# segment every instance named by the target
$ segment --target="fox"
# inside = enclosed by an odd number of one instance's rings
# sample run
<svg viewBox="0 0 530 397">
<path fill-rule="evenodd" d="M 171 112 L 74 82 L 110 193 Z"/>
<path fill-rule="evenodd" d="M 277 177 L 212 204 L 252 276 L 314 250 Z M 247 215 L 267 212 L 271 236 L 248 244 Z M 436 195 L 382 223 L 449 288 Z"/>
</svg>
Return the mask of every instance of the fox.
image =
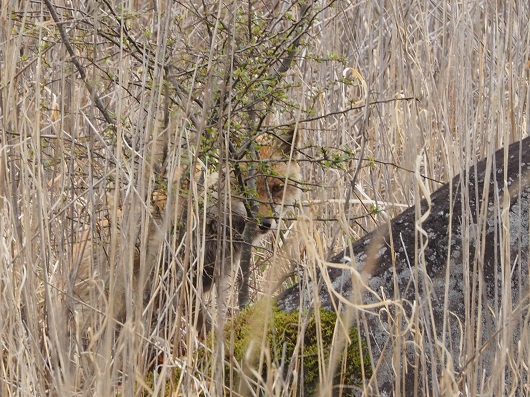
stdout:
<svg viewBox="0 0 530 397">
<path fill-rule="evenodd" d="M 281 218 L 299 202 L 301 193 L 301 171 L 299 163 L 293 154 L 296 144 L 294 130 L 278 136 L 262 136 L 257 139 L 257 159 L 244 159 L 227 169 L 221 169 L 216 172 L 208 172 L 206 166 L 198 160 L 180 158 L 168 189 L 154 189 L 147 212 L 148 216 L 147 229 L 143 234 L 140 243 L 134 241 L 134 253 L 129 253 L 131 266 L 107 266 L 101 263 L 109 260 L 109 251 L 102 248 L 111 237 L 112 225 L 108 219 L 98 220 L 98 241 L 94 242 L 94 233 L 85 232 L 82 239 L 74 247 L 75 266 L 70 279 L 74 280 L 72 292 L 79 330 L 89 323 L 90 318 L 103 313 L 119 324 L 124 322 L 132 304 L 143 308 L 150 299 L 158 260 L 165 248 L 165 261 L 179 264 L 180 279 L 190 281 L 201 293 L 205 293 L 239 267 L 243 249 L 256 245 L 277 227 L 277 219 Z M 127 287 L 135 292 L 136 303 L 125 300 Z M 254 167 L 253 175 L 247 175 L 246 170 L 257 164 L 267 164 L 267 167 Z M 122 220 L 124 208 L 119 208 L 114 219 Z M 118 257 L 123 250 L 118 240 L 116 250 Z M 115 230 L 120 229 L 121 225 L 114 225 Z"/>
</svg>

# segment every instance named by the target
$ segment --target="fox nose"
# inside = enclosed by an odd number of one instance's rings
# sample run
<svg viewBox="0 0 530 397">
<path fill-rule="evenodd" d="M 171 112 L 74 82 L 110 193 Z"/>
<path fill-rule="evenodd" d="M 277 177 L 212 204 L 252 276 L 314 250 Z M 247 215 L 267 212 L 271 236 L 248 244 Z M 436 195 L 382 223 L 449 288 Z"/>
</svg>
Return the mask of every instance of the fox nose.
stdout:
<svg viewBox="0 0 530 397">
<path fill-rule="evenodd" d="M 272 220 L 268 219 L 261 219 L 259 226 L 259 229 L 262 231 L 269 231 L 272 227 Z"/>
</svg>

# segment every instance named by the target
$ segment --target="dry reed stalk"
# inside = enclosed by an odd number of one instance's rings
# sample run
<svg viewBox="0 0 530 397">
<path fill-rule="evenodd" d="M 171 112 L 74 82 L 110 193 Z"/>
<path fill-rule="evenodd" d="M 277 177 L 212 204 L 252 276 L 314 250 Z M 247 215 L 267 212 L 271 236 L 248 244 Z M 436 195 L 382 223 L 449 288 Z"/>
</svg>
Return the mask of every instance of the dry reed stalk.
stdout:
<svg viewBox="0 0 530 397">
<path fill-rule="evenodd" d="M 161 1 L 155 9 L 149 1 L 4 1 L 0 6 L 0 290 L 1 395 L 112 395 L 118 389 L 113 380 L 122 378 L 121 395 L 157 395 L 202 392 L 206 395 L 222 395 L 222 351 L 202 367 L 195 348 L 202 343 L 196 333 L 183 331 L 183 323 L 196 323 L 198 318 L 165 308 L 153 324 L 143 325 L 141 318 L 154 310 L 149 305 L 144 314 L 129 306 L 134 318 L 117 342 L 110 326 L 90 336 L 88 353 L 79 355 L 86 340 L 65 325 L 72 319 L 50 309 L 55 298 L 71 303 L 76 262 L 74 247 L 85 231 L 98 236 L 97 222 L 109 194 L 114 202 L 144 208 L 138 213 L 127 213 L 119 223 L 117 211 L 107 212 L 111 227 L 103 243 L 109 250 L 97 254 L 114 266 L 128 268 L 137 245 L 145 244 L 148 232 L 146 198 L 153 189 L 155 167 L 167 147 L 167 161 L 178 167 L 183 142 L 195 142 L 192 130 L 207 131 L 218 102 L 207 95 L 236 77 L 229 57 L 214 47 L 224 41 L 223 29 L 231 29 L 232 14 L 250 15 L 247 3 L 237 1 L 196 3 Z M 530 12 L 526 0 L 501 3 L 446 0 L 435 2 L 385 0 L 378 2 L 337 2 L 329 9 L 324 1 L 314 3 L 323 9 L 313 20 L 306 51 L 294 60 L 283 109 L 271 110 L 269 125 L 281 125 L 294 117 L 300 131 L 303 170 L 312 228 L 301 240 L 302 249 L 296 248 L 296 273 L 312 280 L 327 263 L 330 250 L 336 253 L 422 197 L 504 144 L 523 138 L 528 132 L 530 34 L 527 28 Z M 506 277 L 518 259 L 510 253 L 504 197 L 499 197 L 497 210 L 503 226 L 499 260 L 504 264 L 496 289 L 501 303 L 492 310 L 507 327 L 497 340 L 496 370 L 490 386 L 473 359 L 482 349 L 476 337 L 482 326 L 480 319 L 459 326 L 467 330 L 461 341 L 463 356 L 452 357 L 421 331 L 432 311 L 410 318 L 398 309 L 394 321 L 415 332 L 416 366 L 435 359 L 441 374 L 429 395 L 460 393 L 487 395 L 514 394 L 528 382 L 529 340 L 522 338 L 515 352 L 504 349 L 515 332 L 505 318 L 518 308 Z M 467 295 L 463 305 L 469 316 L 487 309 L 480 298 L 489 286 L 473 275 L 478 264 L 466 258 L 463 262 Z M 207 300 L 176 283 L 176 267 L 161 270 L 153 291 L 170 299 Z M 266 1 L 252 5 L 272 21 L 283 12 L 297 13 L 292 4 Z M 477 215 L 465 210 L 459 220 L 470 237 L 478 226 L 488 225 L 484 208 Z M 295 392 L 280 377 L 261 380 L 271 395 L 284 396 Z M 282 252 L 273 247 L 260 253 L 259 263 L 274 266 Z M 164 359 L 153 372 L 147 369 L 148 351 L 156 345 Z M 407 346 L 397 333 L 394 342 L 394 358 L 401 359 Z M 350 320 L 369 333 L 369 324 L 360 310 Z M 405 373 L 396 368 L 395 390 L 404 390 Z M 444 293 L 447 328 L 451 317 L 447 282 Z M 130 279 L 126 279 L 126 295 L 132 299 L 136 294 Z M 186 368 L 188 374 L 172 379 L 174 367 Z M 516 265 L 511 276 L 521 281 L 527 277 Z M 340 370 L 332 363 L 322 363 L 322 373 Z M 255 286 L 263 285 L 266 272 L 257 271 Z M 417 274 L 429 261 L 425 257 L 414 264 Z M 177 357 L 178 346 L 188 348 L 187 357 Z M 171 101 L 167 102 L 164 84 L 172 87 Z M 61 32 L 48 11 L 56 10 Z M 378 388 L 367 378 L 363 390 Z M 81 79 L 75 61 L 82 65 L 86 76 Z M 180 246 L 174 238 L 165 254 Z M 95 314 L 92 328 L 105 320 Z M 227 102 L 245 104 L 237 98 L 227 97 Z M 366 91 L 371 112 L 364 110 Z M 233 121 L 236 129 L 237 116 L 222 113 Z M 101 271 L 101 262 L 95 261 L 93 271 Z M 258 297 L 266 292 L 257 290 L 251 296 Z M 351 67 L 359 74 L 343 73 Z M 332 393 L 328 384 L 321 393 Z M 109 306 L 100 301 L 102 313 Z M 418 244 L 423 241 L 418 227 Z"/>
</svg>

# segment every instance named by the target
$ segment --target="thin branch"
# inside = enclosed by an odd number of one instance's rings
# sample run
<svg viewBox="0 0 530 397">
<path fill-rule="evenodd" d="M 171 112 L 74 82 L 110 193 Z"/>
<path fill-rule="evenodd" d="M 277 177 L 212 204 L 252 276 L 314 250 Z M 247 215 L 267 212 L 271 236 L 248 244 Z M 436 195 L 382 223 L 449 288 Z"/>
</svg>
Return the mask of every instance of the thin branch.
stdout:
<svg viewBox="0 0 530 397">
<path fill-rule="evenodd" d="M 79 72 L 81 78 L 88 90 L 95 105 L 102 114 L 108 124 L 115 126 L 116 122 L 112 116 L 108 113 L 95 90 L 93 86 L 88 81 L 86 75 L 86 70 L 77 57 L 74 49 L 70 42 L 65 29 L 54 7 L 49 0 L 44 0 L 45 3 L 60 33 L 63 43 L 71 57 L 71 61 Z"/>
</svg>

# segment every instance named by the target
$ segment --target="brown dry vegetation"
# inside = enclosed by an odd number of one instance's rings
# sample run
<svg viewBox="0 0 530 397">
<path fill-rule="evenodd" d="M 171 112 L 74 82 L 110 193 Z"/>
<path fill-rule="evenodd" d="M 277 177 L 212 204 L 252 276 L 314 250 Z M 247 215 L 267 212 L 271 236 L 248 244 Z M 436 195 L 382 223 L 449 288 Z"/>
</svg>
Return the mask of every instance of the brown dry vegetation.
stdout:
<svg viewBox="0 0 530 397">
<path fill-rule="evenodd" d="M 238 395 L 238 390 L 223 388 L 223 354 L 219 348 L 205 364 L 196 353 L 202 340 L 189 324 L 197 322 L 196 313 L 155 306 L 179 298 L 211 300 L 182 287 L 179 264 L 162 260 L 151 295 L 159 297 L 145 308 L 129 304 L 129 316 L 118 337 L 113 327 L 105 327 L 105 313 L 95 313 L 90 333 L 75 330 L 73 313 L 55 309 L 58 303 L 71 308 L 78 256 L 75 247 L 87 230 L 95 238 L 96 266 L 131 268 L 137 248 L 145 247 L 149 232 L 150 200 L 153 190 L 167 186 L 167 171 L 178 169 L 184 159 L 198 158 L 210 173 L 256 154 L 256 136 L 294 128 L 298 136 L 297 154 L 303 172 L 303 199 L 294 219 L 280 221 L 278 231 L 251 259 L 251 300 L 278 292 L 300 278 L 312 278 L 333 254 L 397 214 L 501 146 L 524 138 L 528 131 L 530 56 L 530 7 L 527 1 L 321 1 L 243 1 L 49 0 L 24 1 L 8 0 L 0 2 L 0 343 L 2 347 L 0 395 L 198 395 Z M 267 395 L 284 396 L 296 394 L 277 372 L 245 391 L 266 390 Z M 446 394 L 488 395 L 479 377 Z M 512 392 L 527 391 L 527 358 L 516 367 L 522 374 Z M 169 235 L 160 256 L 168 259 L 180 244 L 176 236 Z M 237 310 L 237 282 L 228 294 L 229 315 Z M 129 279 L 125 292 L 129 302 L 140 300 Z M 331 378 L 335 363 L 322 362 L 321 373 Z M 421 395 L 442 395 L 441 389 L 415 390 Z M 519 344 L 524 358 L 530 350 L 527 336 Z M 111 226 L 102 237 L 99 222 L 104 217 Z M 214 316 L 218 326 L 227 321 L 222 309 Z M 367 395 L 370 378 L 354 393 Z M 333 389 L 323 381 L 320 393 L 328 396 Z M 514 363 L 499 361 L 499 373 Z M 184 368 L 179 379 L 174 377 L 174 368 Z M 163 360 L 152 365 L 153 351 Z M 263 172 L 252 166 L 244 172 Z"/>
</svg>

